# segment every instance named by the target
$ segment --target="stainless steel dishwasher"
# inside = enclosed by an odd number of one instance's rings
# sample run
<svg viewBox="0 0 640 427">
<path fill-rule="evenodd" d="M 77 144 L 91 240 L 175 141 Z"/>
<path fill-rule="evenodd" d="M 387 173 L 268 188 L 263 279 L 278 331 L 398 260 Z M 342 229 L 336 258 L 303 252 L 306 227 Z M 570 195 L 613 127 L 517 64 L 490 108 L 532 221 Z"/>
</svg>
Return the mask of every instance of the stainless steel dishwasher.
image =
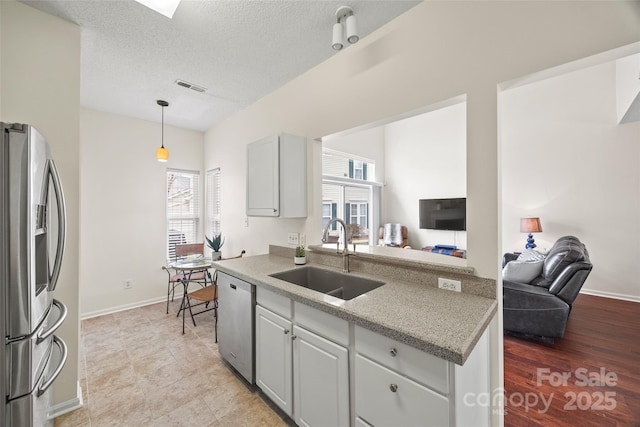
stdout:
<svg viewBox="0 0 640 427">
<path fill-rule="evenodd" d="M 252 384 L 255 382 L 254 373 L 254 321 L 255 299 L 255 286 L 249 283 L 222 272 L 217 272 L 218 296 L 219 307 L 218 312 L 218 346 L 221 356 Z"/>
</svg>

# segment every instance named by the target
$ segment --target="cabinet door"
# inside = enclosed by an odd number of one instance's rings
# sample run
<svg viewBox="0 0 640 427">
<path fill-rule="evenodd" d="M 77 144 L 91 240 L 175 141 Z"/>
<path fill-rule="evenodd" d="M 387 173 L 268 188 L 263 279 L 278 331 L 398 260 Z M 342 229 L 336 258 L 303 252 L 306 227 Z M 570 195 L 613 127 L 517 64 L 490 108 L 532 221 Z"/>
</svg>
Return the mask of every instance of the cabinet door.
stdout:
<svg viewBox="0 0 640 427">
<path fill-rule="evenodd" d="M 247 199 L 246 212 L 248 216 L 279 216 L 279 136 L 274 136 L 251 143 L 247 147 Z"/>
<path fill-rule="evenodd" d="M 300 327 L 294 325 L 293 355 L 294 363 L 294 387 L 295 421 L 297 425 L 314 427 L 325 426 L 349 426 L 350 413 L 349 408 L 349 389 L 348 352 L 346 348 L 327 340 Z"/>
<path fill-rule="evenodd" d="M 292 322 L 260 306 L 256 306 L 256 383 L 264 393 L 288 415 L 292 416 L 292 357 L 291 332 Z"/>
</svg>

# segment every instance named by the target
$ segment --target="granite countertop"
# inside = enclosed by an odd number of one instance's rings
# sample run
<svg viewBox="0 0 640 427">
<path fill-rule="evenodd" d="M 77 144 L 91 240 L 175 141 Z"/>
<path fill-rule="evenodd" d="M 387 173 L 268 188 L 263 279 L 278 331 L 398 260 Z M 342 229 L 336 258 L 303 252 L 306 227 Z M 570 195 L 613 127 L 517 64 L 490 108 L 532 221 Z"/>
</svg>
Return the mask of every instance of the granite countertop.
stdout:
<svg viewBox="0 0 640 427">
<path fill-rule="evenodd" d="M 215 268 L 233 276 L 341 318 L 411 346 L 460 365 L 464 363 L 496 312 L 497 306 L 496 300 L 468 294 L 448 291 L 399 280 L 382 279 L 386 284 L 349 301 L 340 299 L 268 276 L 275 273 L 303 267 L 294 265 L 292 258 L 269 254 L 226 260 L 212 263 Z M 377 280 L 381 278 L 357 272 L 351 272 L 347 274 Z M 307 263 L 316 267 L 339 271 L 325 265 Z"/>
</svg>

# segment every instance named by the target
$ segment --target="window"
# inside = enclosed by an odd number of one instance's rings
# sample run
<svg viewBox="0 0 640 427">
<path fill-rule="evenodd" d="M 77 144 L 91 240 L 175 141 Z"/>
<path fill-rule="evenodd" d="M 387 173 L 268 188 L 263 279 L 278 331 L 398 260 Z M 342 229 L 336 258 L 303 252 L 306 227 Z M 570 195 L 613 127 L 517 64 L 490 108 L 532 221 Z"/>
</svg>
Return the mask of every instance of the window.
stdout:
<svg viewBox="0 0 640 427">
<path fill-rule="evenodd" d="M 330 201 L 323 201 L 322 208 L 322 225 L 323 231 L 329 222 L 331 218 L 336 217 L 337 208 L 337 204 Z M 336 231 L 337 224 L 333 223 L 331 229 Z"/>
<path fill-rule="evenodd" d="M 167 202 L 167 257 L 171 260 L 175 258 L 175 244 L 194 243 L 198 242 L 200 213 L 200 179 L 199 172 L 195 171 L 185 171 L 168 169 L 166 174 Z"/>
<path fill-rule="evenodd" d="M 358 160 L 350 160 L 350 178 L 361 180 L 366 180 L 366 163 Z"/>
<path fill-rule="evenodd" d="M 323 147 L 322 168 L 323 177 L 322 196 L 322 225 L 324 230 L 331 218 L 340 218 L 348 225 L 348 234 L 352 236 L 352 241 L 357 244 L 377 244 L 375 237 L 381 214 L 380 209 L 381 185 L 374 181 L 375 161 L 353 154 L 338 151 Z M 328 243 L 338 242 L 342 240 L 340 228 L 335 222 L 330 229 L 327 238 Z"/>
<path fill-rule="evenodd" d="M 362 228 L 368 228 L 368 203 L 364 201 L 357 202 L 351 202 L 349 205 L 349 224 L 358 224 Z"/>
<path fill-rule="evenodd" d="M 205 233 L 207 237 L 211 238 L 215 235 L 221 233 L 221 215 L 220 211 L 221 203 L 221 197 L 220 190 L 221 186 L 220 179 L 220 169 L 217 168 L 212 170 L 207 171 L 206 178 L 206 220 Z"/>
</svg>

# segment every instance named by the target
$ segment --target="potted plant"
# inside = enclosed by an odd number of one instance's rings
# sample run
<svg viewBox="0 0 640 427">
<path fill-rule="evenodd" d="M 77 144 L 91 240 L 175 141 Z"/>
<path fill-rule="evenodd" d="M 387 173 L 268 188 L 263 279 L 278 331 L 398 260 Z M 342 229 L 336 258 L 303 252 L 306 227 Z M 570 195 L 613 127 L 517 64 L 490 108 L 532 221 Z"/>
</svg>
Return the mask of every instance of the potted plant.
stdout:
<svg viewBox="0 0 640 427">
<path fill-rule="evenodd" d="M 295 250 L 294 263 L 297 265 L 302 265 L 306 264 L 306 254 L 305 247 L 303 246 L 297 246 Z"/>
<path fill-rule="evenodd" d="M 220 250 L 224 243 L 224 239 L 221 233 L 217 233 L 219 234 L 214 235 L 212 239 L 209 239 L 206 235 L 205 237 L 207 244 L 212 250 L 212 260 L 219 260 L 222 258 L 222 254 Z"/>
</svg>

